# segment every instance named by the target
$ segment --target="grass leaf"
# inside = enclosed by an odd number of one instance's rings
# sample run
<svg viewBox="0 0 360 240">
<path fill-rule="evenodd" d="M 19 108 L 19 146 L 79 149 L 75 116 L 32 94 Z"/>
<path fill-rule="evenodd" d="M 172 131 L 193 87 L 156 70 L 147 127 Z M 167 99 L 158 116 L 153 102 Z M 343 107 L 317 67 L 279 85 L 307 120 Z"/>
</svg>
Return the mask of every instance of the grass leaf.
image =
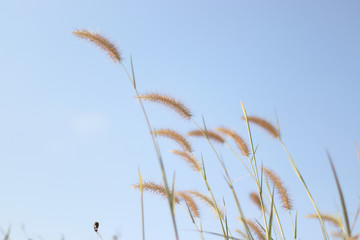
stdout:
<svg viewBox="0 0 360 240">
<path fill-rule="evenodd" d="M 351 231 L 350 229 L 348 215 L 345 203 L 344 197 L 342 191 L 337 175 L 333 162 L 329 153 L 330 152 L 327 152 L 328 158 L 334 175 L 337 187 L 338 190 L 341 203 L 343 215 L 345 223 L 346 232 L 349 238 L 351 235 Z"/>
</svg>

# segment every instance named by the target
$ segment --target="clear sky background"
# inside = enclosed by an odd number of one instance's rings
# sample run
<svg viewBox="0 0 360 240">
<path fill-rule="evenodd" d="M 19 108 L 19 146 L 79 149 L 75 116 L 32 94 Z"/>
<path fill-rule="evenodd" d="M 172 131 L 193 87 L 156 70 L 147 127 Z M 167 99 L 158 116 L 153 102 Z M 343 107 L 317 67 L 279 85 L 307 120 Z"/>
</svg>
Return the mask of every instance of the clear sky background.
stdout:
<svg viewBox="0 0 360 240">
<path fill-rule="evenodd" d="M 179 98 L 192 109 L 195 118 L 199 123 L 203 114 L 210 129 L 221 125 L 236 129 L 242 136 L 247 137 L 240 104 L 242 99 L 249 114 L 263 117 L 275 123 L 277 111 L 283 138 L 304 177 L 321 211 L 340 215 L 341 211 L 338 195 L 325 150 L 328 149 L 333 158 L 343 189 L 351 223 L 358 207 L 360 194 L 359 188 L 360 170 L 354 142 L 360 143 L 360 77 L 360 2 L 355 0 L 343 1 L 168 1 L 133 0 L 129 1 L 40 1 L 1 0 L 0 5 L 0 167 L 0 226 L 3 232 L 12 226 L 12 239 L 60 239 L 62 234 L 68 239 L 98 239 L 92 228 L 93 221 L 99 221 L 101 234 L 108 240 L 118 231 L 123 239 L 141 239 L 141 222 L 139 193 L 130 187 L 138 181 L 137 171 L 140 166 L 145 179 L 161 182 L 160 171 L 145 121 L 130 85 L 122 69 L 97 47 L 72 35 L 72 30 L 85 28 L 105 35 L 121 49 L 125 65 L 129 66 L 129 55 L 133 56 L 139 92 L 157 91 Z M 258 147 L 258 160 L 276 171 L 287 185 L 298 213 L 299 239 L 322 239 L 318 221 L 303 218 L 314 211 L 303 187 L 295 175 L 279 143 L 260 129 L 253 126 L 253 138 Z M 203 139 L 190 139 L 198 157 L 202 152 L 208 170 L 209 180 L 220 203 L 223 196 L 226 200 L 231 230 L 241 227 L 236 218 L 237 214 L 231 194 L 225 183 L 218 163 Z M 145 218 L 147 238 L 161 240 L 174 239 L 167 202 L 146 192 L 145 197 Z M 233 179 L 241 179 L 234 183 L 246 216 L 261 219 L 261 214 L 249 200 L 249 193 L 255 189 L 255 185 L 240 164 L 224 146 L 215 145 L 224 158 Z M 168 151 L 177 147 L 171 141 L 159 139 L 169 180 L 176 169 L 176 189 L 194 189 L 206 192 L 202 179 Z M 195 128 L 192 123 L 177 118 L 176 114 L 160 106 L 145 104 L 154 128 L 171 128 L 184 133 Z M 182 208 L 176 208 L 180 239 L 199 239 Z M 200 206 L 204 230 L 220 232 L 219 224 L 205 206 Z M 291 228 L 287 214 L 283 210 L 282 215 L 287 234 L 291 240 Z M 354 229 L 360 233 L 360 223 Z M 220 239 L 209 235 L 206 239 Z"/>
</svg>

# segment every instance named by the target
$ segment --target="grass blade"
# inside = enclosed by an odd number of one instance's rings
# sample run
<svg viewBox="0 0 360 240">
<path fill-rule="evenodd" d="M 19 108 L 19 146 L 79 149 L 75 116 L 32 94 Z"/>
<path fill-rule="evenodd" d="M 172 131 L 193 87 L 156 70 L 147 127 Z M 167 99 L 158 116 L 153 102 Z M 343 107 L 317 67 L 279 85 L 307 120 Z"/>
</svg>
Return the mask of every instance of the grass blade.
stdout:
<svg viewBox="0 0 360 240">
<path fill-rule="evenodd" d="M 273 216 L 274 200 L 274 193 L 275 187 L 273 186 L 271 203 L 271 207 L 269 219 L 268 233 L 267 238 L 269 240 L 271 239 L 271 232 L 272 228 Z"/>
<path fill-rule="evenodd" d="M 340 198 L 343 215 L 345 223 L 346 233 L 348 236 L 349 237 L 351 236 L 351 232 L 349 222 L 348 215 L 345 203 L 344 197 L 342 191 L 337 175 L 333 162 L 329 153 L 330 152 L 327 152 L 328 158 L 333 172 Z"/>
</svg>

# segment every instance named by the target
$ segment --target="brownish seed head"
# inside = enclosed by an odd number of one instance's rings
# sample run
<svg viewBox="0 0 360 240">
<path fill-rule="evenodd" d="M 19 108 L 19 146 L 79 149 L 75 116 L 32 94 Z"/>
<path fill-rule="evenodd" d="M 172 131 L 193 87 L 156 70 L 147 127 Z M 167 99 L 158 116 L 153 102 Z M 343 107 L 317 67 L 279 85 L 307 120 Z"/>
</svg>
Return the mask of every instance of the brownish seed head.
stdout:
<svg viewBox="0 0 360 240">
<path fill-rule="evenodd" d="M 249 150 L 247 145 L 243 139 L 243 138 L 234 131 L 224 127 L 218 127 L 215 129 L 225 135 L 229 136 L 230 137 L 234 140 L 241 152 L 244 156 L 249 156 Z"/>
<path fill-rule="evenodd" d="M 146 191 L 151 192 L 164 198 L 167 198 L 166 190 L 164 186 L 160 184 L 157 184 L 153 182 L 144 182 L 142 186 L 143 186 L 143 190 Z M 135 188 L 140 189 L 140 184 L 136 184 L 131 187 Z M 179 198 L 175 196 L 175 201 L 177 204 L 180 200 Z M 171 191 L 170 194 L 172 194 Z"/>
<path fill-rule="evenodd" d="M 87 30 L 76 30 L 72 33 L 76 36 L 80 38 L 86 39 L 94 43 L 101 48 L 106 51 L 113 60 L 115 62 L 121 62 L 122 58 L 120 53 L 114 44 L 107 39 L 103 36 L 99 34 L 91 32 Z"/>
<path fill-rule="evenodd" d="M 170 152 L 180 157 L 185 160 L 185 162 L 189 164 L 191 168 L 195 171 L 200 172 L 201 170 L 200 164 L 197 161 L 189 152 L 185 151 L 174 150 L 170 150 Z"/>
<path fill-rule="evenodd" d="M 203 130 L 195 130 L 187 133 L 188 137 L 189 136 L 206 137 L 206 133 L 207 131 L 207 136 L 211 139 L 215 141 L 220 143 L 224 143 L 224 138 L 215 132 L 210 130 L 207 130 L 206 132 Z"/>
<path fill-rule="evenodd" d="M 320 214 L 322 220 L 332 224 L 334 226 L 339 228 L 343 228 L 343 225 L 340 217 L 338 217 L 328 214 Z M 319 219 L 319 218 L 318 214 L 310 214 L 304 217 L 308 218 L 312 218 Z"/>
<path fill-rule="evenodd" d="M 194 217 L 198 217 L 200 216 L 198 207 L 193 198 L 187 192 L 181 191 L 183 192 L 177 192 L 177 194 L 181 199 L 182 200 L 186 202 L 186 203 L 189 207 L 191 212 Z"/>
<path fill-rule="evenodd" d="M 159 129 L 154 131 L 153 130 L 153 134 L 158 135 L 156 136 L 161 136 L 169 138 L 177 142 L 185 151 L 192 152 L 192 149 L 190 143 L 180 134 L 175 131 L 168 129 Z"/>
<path fill-rule="evenodd" d="M 269 133 L 275 138 L 277 138 L 279 137 L 279 133 L 277 129 L 269 122 L 261 118 L 252 116 L 247 116 L 248 121 L 253 123 L 256 124 L 264 129 Z M 245 120 L 245 117 L 242 117 L 243 120 Z"/>
<path fill-rule="evenodd" d="M 196 197 L 202 201 L 208 206 L 210 207 L 213 212 L 217 215 L 217 208 L 216 210 L 217 205 L 215 205 L 213 201 L 207 196 L 203 194 L 198 191 L 193 191 L 189 190 L 185 192 L 187 192 Z M 225 217 L 224 216 L 224 214 L 222 210 L 218 208 L 220 213 L 221 218 Z"/>
<path fill-rule="evenodd" d="M 140 99 L 148 101 L 162 104 L 175 111 L 182 116 L 182 118 L 186 119 L 190 119 L 192 117 L 192 113 L 190 111 L 184 104 L 179 101 L 174 99 L 174 98 L 164 95 L 156 93 L 151 93 L 147 94 L 143 94 L 137 97 Z"/>
<path fill-rule="evenodd" d="M 272 171 L 265 167 L 263 167 L 263 170 L 268 179 L 272 182 L 277 190 L 277 191 L 280 196 L 283 208 L 284 208 L 290 211 L 292 209 L 292 205 L 291 200 L 289 196 L 288 192 L 285 186 L 278 176 Z"/>
<path fill-rule="evenodd" d="M 261 205 L 260 199 L 258 193 L 254 192 L 253 191 L 250 195 L 250 198 L 253 203 L 261 210 L 262 210 Z"/>
<path fill-rule="evenodd" d="M 257 235 L 258 239 L 262 240 L 266 240 L 266 237 L 263 230 L 253 221 L 249 219 L 246 219 L 246 222 L 250 229 Z"/>
<path fill-rule="evenodd" d="M 240 222 L 245 221 L 248 227 L 256 234 L 257 238 L 261 240 L 265 240 L 266 238 L 264 231 L 264 230 L 260 228 L 258 224 L 253 221 L 249 219 L 242 220 L 241 218 L 237 217 L 237 218 Z"/>
</svg>

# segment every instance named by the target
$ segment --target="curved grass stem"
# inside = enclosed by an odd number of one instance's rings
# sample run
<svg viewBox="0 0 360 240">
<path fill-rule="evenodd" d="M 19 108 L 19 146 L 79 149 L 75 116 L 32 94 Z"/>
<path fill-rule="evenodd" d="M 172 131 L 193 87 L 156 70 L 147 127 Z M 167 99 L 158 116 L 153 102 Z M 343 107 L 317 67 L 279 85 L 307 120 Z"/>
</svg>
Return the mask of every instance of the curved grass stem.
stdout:
<svg viewBox="0 0 360 240">
<path fill-rule="evenodd" d="M 285 151 L 292 166 L 297 176 L 302 183 L 313 205 L 321 223 L 321 227 L 323 232 L 324 232 L 324 238 L 327 240 L 329 239 L 329 237 L 323 220 L 316 204 L 305 182 L 294 161 L 280 137 L 277 138 Z"/>
<path fill-rule="evenodd" d="M 172 221 L 174 229 L 175 235 L 176 240 L 178 240 L 179 239 L 178 234 L 177 227 L 174 210 L 172 193 L 170 193 L 169 186 L 167 180 L 164 166 L 161 154 L 153 133 L 153 131 L 142 101 L 139 97 L 139 94 L 137 90 L 134 76 L 133 78 L 131 77 L 123 63 L 120 60 L 120 63 L 127 75 L 133 87 L 138 100 L 145 118 L 152 140 L 156 153 L 160 168 L 165 189 L 166 189 L 167 198 L 169 203 Z"/>
</svg>

